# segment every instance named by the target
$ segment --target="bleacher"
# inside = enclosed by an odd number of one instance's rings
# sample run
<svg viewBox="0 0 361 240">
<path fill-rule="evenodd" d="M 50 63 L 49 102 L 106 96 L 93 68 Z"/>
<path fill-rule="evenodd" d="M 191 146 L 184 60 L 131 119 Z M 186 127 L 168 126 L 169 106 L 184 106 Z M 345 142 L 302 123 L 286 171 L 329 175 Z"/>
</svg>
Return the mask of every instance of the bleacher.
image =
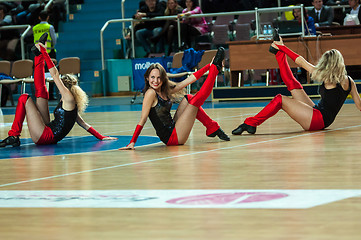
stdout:
<svg viewBox="0 0 361 240">
<path fill-rule="evenodd" d="M 126 52 L 129 45 L 123 37 L 123 30 L 122 23 L 115 23 L 109 24 L 103 34 L 103 40 L 104 54 L 101 53 L 100 31 L 106 22 L 112 19 L 122 19 L 122 1 L 118 0 L 109 0 L 105 2 L 100 0 L 87 0 L 82 4 L 69 6 L 71 10 L 67 22 L 61 22 L 59 28 L 59 35 L 56 47 L 58 61 L 63 58 L 70 57 L 79 57 L 81 61 L 80 86 L 91 96 L 97 96 L 116 92 L 118 88 L 117 83 L 119 75 L 116 71 L 123 66 L 129 66 L 129 62 L 121 61 L 132 55 Z M 250 23 L 255 20 L 253 10 L 243 14 L 238 14 L 221 13 L 211 14 L 206 17 L 210 27 L 211 31 L 206 37 L 202 36 L 195 40 L 195 48 L 198 42 L 206 42 L 205 48 L 212 49 L 222 46 L 227 46 L 226 42 L 231 41 L 248 40 L 255 34 L 256 26 Z M 139 7 L 139 1 L 125 1 L 124 8 L 125 18 L 129 20 Z M 142 47 L 135 41 L 135 59 L 144 55 Z M 113 69 L 113 74 L 108 71 L 103 71 L 102 58 L 106 61 L 107 67 Z M 125 24 L 128 29 L 130 23 L 128 20 Z M 130 86 L 130 91 L 135 89 Z"/>
</svg>

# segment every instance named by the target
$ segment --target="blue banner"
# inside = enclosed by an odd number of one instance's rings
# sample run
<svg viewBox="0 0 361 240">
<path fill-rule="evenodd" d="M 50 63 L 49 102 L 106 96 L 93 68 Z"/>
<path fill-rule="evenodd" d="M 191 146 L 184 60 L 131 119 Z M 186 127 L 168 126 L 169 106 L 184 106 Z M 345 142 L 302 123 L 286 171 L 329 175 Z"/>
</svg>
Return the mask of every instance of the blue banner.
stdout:
<svg viewBox="0 0 361 240">
<path fill-rule="evenodd" d="M 132 59 L 133 80 L 133 90 L 136 91 L 143 90 L 143 89 L 145 85 L 144 79 L 144 75 L 149 66 L 155 63 L 160 63 L 165 69 L 168 72 L 171 67 L 172 63 L 173 57 L 159 57 L 157 58 L 142 58 Z"/>
</svg>

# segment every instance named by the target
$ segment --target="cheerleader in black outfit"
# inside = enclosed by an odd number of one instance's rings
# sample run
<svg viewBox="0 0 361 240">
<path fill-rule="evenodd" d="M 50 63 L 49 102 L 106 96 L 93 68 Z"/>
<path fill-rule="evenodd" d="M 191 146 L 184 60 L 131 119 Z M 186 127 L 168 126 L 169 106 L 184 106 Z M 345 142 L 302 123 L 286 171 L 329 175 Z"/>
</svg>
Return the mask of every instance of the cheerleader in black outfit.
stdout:
<svg viewBox="0 0 361 240">
<path fill-rule="evenodd" d="M 294 120 L 301 125 L 303 129 L 311 131 L 324 129 L 331 125 L 350 92 L 357 108 L 361 111 L 361 100 L 354 81 L 346 73 L 343 57 L 339 51 L 334 49 L 325 52 L 320 59 L 316 66 L 314 66 L 308 62 L 301 56 L 291 50 L 284 45 L 282 40 L 276 33 L 273 42 L 270 48 L 270 52 L 274 54 L 279 65 L 281 77 L 283 81 L 286 85 L 292 96 L 291 98 L 279 94 L 263 109 L 254 117 L 250 117 L 245 119 L 244 123 L 232 131 L 232 134 L 238 135 L 245 131 L 252 134 L 256 133 L 256 127 L 274 115 L 281 109 L 282 109 Z M 294 78 L 287 61 L 287 55 L 299 66 L 305 69 L 311 74 L 311 78 L 320 82 L 319 92 L 321 99 L 316 106 L 305 92 L 301 84 Z"/>
<path fill-rule="evenodd" d="M 133 137 L 128 145 L 119 150 L 134 150 L 134 145 L 148 117 L 151 121 L 155 129 L 157 134 L 162 142 L 169 146 L 174 145 L 180 145 L 186 143 L 196 118 L 206 127 L 206 136 L 213 137 L 218 136 L 220 139 L 228 141 L 230 140 L 220 127 L 217 122 L 213 121 L 205 112 L 201 106 L 211 93 L 217 75 L 221 68 L 225 52 L 223 48 L 220 48 L 212 62 L 196 72 L 183 81 L 177 84 L 169 81 L 164 68 L 159 64 L 154 64 L 149 67 L 145 74 L 145 84 L 146 82 L 141 118 L 134 132 Z M 172 102 L 178 93 L 188 85 L 194 82 L 207 72 L 209 70 L 208 76 L 201 88 L 194 96 L 190 95 L 186 95 L 180 103 L 173 119 L 170 113 Z"/>
<path fill-rule="evenodd" d="M 103 136 L 92 127 L 84 121 L 80 115 L 86 108 L 88 101 L 87 95 L 77 84 L 78 82 L 76 77 L 69 75 L 65 75 L 60 78 L 58 71 L 48 54 L 45 47 L 47 37 L 47 33 L 44 33 L 39 40 L 38 44 L 31 49 L 36 56 L 34 60 L 34 79 L 36 103 L 30 98 L 28 94 L 23 94 L 19 97 L 14 120 L 11 129 L 8 133 L 9 136 L 0 143 L 0 147 L 4 147 L 8 145 L 17 146 L 21 145 L 19 137 L 21 133 L 25 116 L 27 117 L 28 128 L 33 142 L 39 145 L 54 144 L 63 139 L 71 130 L 76 122 L 83 128 L 100 140 L 114 140 L 117 138 Z M 45 84 L 44 63 L 44 59 L 48 67 L 50 73 L 62 97 L 58 105 L 54 111 L 54 120 L 50 121 L 49 107 L 48 104 L 49 94 Z"/>
</svg>

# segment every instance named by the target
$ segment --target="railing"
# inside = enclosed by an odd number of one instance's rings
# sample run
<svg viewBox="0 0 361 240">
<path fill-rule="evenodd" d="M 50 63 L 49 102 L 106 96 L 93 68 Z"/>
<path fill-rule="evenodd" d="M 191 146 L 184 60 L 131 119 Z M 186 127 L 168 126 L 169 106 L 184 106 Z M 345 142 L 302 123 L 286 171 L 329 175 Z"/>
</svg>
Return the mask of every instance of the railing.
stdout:
<svg viewBox="0 0 361 240">
<path fill-rule="evenodd" d="M 124 18 L 124 6 L 125 0 L 122 0 L 122 15 L 123 19 L 113 19 L 106 22 L 101 29 L 100 32 L 101 55 L 102 69 L 103 73 L 105 71 L 104 46 L 104 41 L 103 34 L 106 29 L 110 24 L 115 23 L 123 23 L 123 37 L 125 37 L 124 34 L 125 22 L 131 22 L 131 30 L 132 52 L 132 57 L 135 58 L 134 23 L 142 21 L 155 21 L 174 20 L 177 22 L 178 40 L 178 47 L 182 46 L 181 45 L 180 24 L 181 19 L 176 16 L 166 16 L 151 18 L 143 18 L 140 20 L 129 18 Z M 256 27 L 255 31 L 258 39 L 265 36 L 264 34 L 260 34 L 260 26 L 259 13 L 273 12 L 280 13 L 280 12 L 291 11 L 294 9 L 301 9 L 301 22 L 302 32 L 296 34 L 304 37 L 304 32 L 305 32 L 303 5 L 299 6 L 282 7 L 270 8 L 266 8 L 258 9 L 247 11 L 239 11 L 219 13 L 199 14 L 181 17 L 184 18 L 192 18 L 209 17 L 213 17 L 231 15 L 238 15 L 255 14 Z M 336 6 L 330 6 L 333 8 L 341 8 L 345 9 L 348 5 L 340 5 Z M 105 79 L 103 76 L 103 84 L 105 87 Z M 306 7 L 307 9 L 311 9 L 313 7 Z"/>
<path fill-rule="evenodd" d="M 135 58 L 134 37 L 134 23 L 142 21 L 155 21 L 174 20 L 177 22 L 178 28 L 177 27 L 178 33 L 178 45 L 180 48 L 181 44 L 180 27 L 180 23 L 181 19 L 176 16 L 160 16 L 162 17 L 148 18 L 143 18 L 140 20 L 130 18 L 122 19 L 113 19 L 106 22 L 103 26 L 100 31 L 101 54 L 102 66 L 102 70 L 105 70 L 104 52 L 104 48 L 103 44 L 104 44 L 103 34 L 106 29 L 110 24 L 115 23 L 122 23 L 129 22 L 131 23 L 132 43 L 132 57 Z M 238 11 L 221 13 L 199 14 L 191 15 L 186 17 L 185 16 L 181 18 L 192 18 L 209 17 L 213 17 L 231 15 L 238 15 L 255 14 L 256 24 L 256 31 L 258 34 L 260 29 L 259 22 L 259 13 L 268 12 L 281 12 L 301 8 L 301 6 L 294 6 L 290 7 L 270 8 L 252 10 L 248 11 Z M 125 0 L 121 3 L 124 4 Z M 124 17 L 123 13 L 122 14 Z"/>
<path fill-rule="evenodd" d="M 8 26 L 4 26 L 0 27 L 0 31 L 2 30 L 17 29 L 21 29 L 25 28 L 25 30 L 21 35 L 20 39 L 21 43 L 21 53 L 22 59 L 25 59 L 25 48 L 24 39 L 26 35 L 29 31 L 31 28 L 31 26 L 29 25 L 12 25 Z"/>
</svg>

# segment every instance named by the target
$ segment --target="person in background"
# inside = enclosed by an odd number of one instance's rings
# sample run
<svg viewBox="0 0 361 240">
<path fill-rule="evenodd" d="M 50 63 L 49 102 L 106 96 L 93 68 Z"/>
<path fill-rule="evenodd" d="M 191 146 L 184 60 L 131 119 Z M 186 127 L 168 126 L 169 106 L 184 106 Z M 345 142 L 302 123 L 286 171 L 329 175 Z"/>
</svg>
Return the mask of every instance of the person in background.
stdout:
<svg viewBox="0 0 361 240">
<path fill-rule="evenodd" d="M 17 44 L 19 43 L 20 36 L 18 31 L 16 30 L 4 30 L 0 31 L 0 58 L 3 59 L 7 60 L 12 61 L 16 60 L 16 52 L 15 54 Z M 0 27 L 2 26 L 6 26 L 14 24 L 12 20 L 12 19 L 11 15 L 7 14 L 6 7 L 2 5 L 0 5 Z"/>
<path fill-rule="evenodd" d="M 168 50 L 166 55 L 169 56 L 173 49 L 173 45 L 174 39 L 177 33 L 177 25 L 176 21 L 172 20 L 167 20 L 160 33 L 156 36 L 151 37 L 151 42 L 156 43 L 162 39 L 165 35 L 166 37 L 167 42 L 168 46 Z M 176 0 L 168 0 L 167 3 L 167 7 L 164 13 L 164 16 L 168 16 L 177 15 L 182 12 L 183 8 L 180 6 Z"/>
<path fill-rule="evenodd" d="M 46 45 L 47 51 L 48 53 L 51 58 L 56 59 L 56 52 L 55 47 L 57 40 L 57 36 L 55 32 L 55 28 L 50 24 L 48 23 L 49 19 L 49 16 L 46 10 L 42 10 L 39 15 L 39 17 L 40 23 L 39 23 L 33 27 L 33 31 L 34 41 L 35 44 L 39 42 L 39 39 L 45 32 L 48 33 L 47 46 Z M 54 100 L 56 99 L 54 95 L 54 82 L 50 82 L 49 85 L 49 98 L 50 100 Z"/>
<path fill-rule="evenodd" d="M 347 14 L 356 15 L 359 21 L 360 24 L 361 22 L 361 17 L 360 4 L 360 0 L 348 0 L 348 3 L 350 7 L 350 9 L 347 9 L 344 14 L 346 15 Z"/>
<path fill-rule="evenodd" d="M 327 6 L 323 5 L 323 0 L 313 0 L 312 4 L 314 7 L 308 12 L 309 16 L 313 18 L 315 22 L 315 26 L 317 27 L 324 26 L 331 26 L 333 21 L 334 16 L 334 12 L 332 8 Z"/>
<path fill-rule="evenodd" d="M 142 28 L 136 30 L 135 35 L 138 40 L 142 45 L 146 53 L 145 58 L 152 52 L 150 43 L 149 41 L 151 37 L 159 35 L 162 30 L 162 26 L 164 25 L 164 21 L 146 21 L 140 24 Z M 145 0 L 145 5 L 142 6 L 133 17 L 133 18 L 137 19 L 141 19 L 146 17 L 150 18 L 154 17 L 163 16 L 164 14 L 165 8 L 163 3 L 160 3 L 156 0 Z M 157 43 L 155 52 L 164 52 L 164 43 L 163 39 Z"/>
<path fill-rule="evenodd" d="M 50 18 L 49 22 L 54 26 L 55 32 L 58 32 L 59 30 L 59 22 L 61 21 L 65 22 L 66 20 L 66 0 L 54 0 L 50 6 L 48 10 L 48 14 Z"/>
<path fill-rule="evenodd" d="M 188 46 L 186 47 L 191 47 L 192 39 L 194 37 L 202 35 L 208 32 L 208 26 L 204 17 L 199 17 L 201 18 L 185 18 L 182 22 L 181 27 L 181 31 L 182 41 Z M 178 17 L 181 18 L 185 16 L 189 16 L 195 14 L 201 14 L 203 13 L 199 5 L 197 0 L 186 0 L 186 7 L 182 12 L 182 14 L 179 14 Z"/>
<path fill-rule="evenodd" d="M 304 18 L 305 26 L 305 34 L 308 35 L 316 35 L 316 31 L 314 19 L 310 16 L 309 16 L 307 11 L 305 7 L 303 7 Z M 301 9 L 299 8 L 297 9 L 293 9 L 293 15 L 296 21 L 297 19 L 300 23 L 301 25 Z M 299 6 L 299 4 L 295 5 L 298 6 Z"/>
</svg>

